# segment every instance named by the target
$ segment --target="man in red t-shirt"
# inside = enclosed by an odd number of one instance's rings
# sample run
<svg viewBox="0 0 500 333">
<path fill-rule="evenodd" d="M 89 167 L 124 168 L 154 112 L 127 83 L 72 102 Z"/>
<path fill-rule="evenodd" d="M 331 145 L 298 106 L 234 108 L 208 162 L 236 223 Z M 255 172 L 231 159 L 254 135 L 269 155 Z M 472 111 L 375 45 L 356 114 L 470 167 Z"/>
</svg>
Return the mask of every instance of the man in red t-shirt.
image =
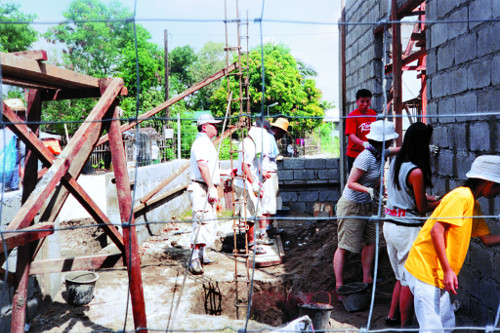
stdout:
<svg viewBox="0 0 500 333">
<path fill-rule="evenodd" d="M 348 115 L 346 122 L 346 129 L 345 133 L 348 137 L 347 157 L 348 165 L 348 172 L 350 173 L 354 160 L 368 145 L 366 136 L 370 131 L 370 124 L 376 120 L 377 113 L 373 110 L 368 108 L 370 107 L 372 94 L 368 89 L 362 89 L 357 91 L 356 96 L 356 102 L 357 108 Z"/>
</svg>

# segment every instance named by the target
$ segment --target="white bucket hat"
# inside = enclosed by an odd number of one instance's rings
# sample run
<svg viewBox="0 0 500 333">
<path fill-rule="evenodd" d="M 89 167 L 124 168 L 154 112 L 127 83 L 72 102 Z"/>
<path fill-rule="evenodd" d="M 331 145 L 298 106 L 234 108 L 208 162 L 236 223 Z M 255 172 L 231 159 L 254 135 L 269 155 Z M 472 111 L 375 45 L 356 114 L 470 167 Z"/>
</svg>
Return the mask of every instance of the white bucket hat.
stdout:
<svg viewBox="0 0 500 333">
<path fill-rule="evenodd" d="M 469 172 L 467 172 L 466 177 L 471 178 L 476 178 L 494 182 L 500 184 L 500 156 L 488 155 L 484 155 L 476 158 L 472 164 L 471 168 Z"/>
<path fill-rule="evenodd" d="M 210 114 L 203 114 L 199 116 L 197 120 L 197 126 L 199 126 L 203 125 L 207 123 L 213 124 L 217 124 L 223 122 L 220 120 L 215 120 L 213 116 Z"/>
<path fill-rule="evenodd" d="M 372 123 L 371 122 L 370 131 L 366 136 L 367 139 L 372 140 L 379 142 L 387 141 L 395 139 L 399 136 L 395 131 L 394 123 L 392 122 L 381 120 L 379 120 Z"/>
</svg>

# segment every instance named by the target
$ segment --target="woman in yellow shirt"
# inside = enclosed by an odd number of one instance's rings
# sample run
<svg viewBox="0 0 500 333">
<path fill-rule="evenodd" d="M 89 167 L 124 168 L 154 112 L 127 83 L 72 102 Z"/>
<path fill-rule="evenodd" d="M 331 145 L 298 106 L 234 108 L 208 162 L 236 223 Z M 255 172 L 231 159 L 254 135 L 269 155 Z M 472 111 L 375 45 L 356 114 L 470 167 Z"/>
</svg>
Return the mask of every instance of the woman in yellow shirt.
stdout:
<svg viewBox="0 0 500 333">
<path fill-rule="evenodd" d="M 455 325 L 455 319 L 449 293 L 455 294 L 458 287 L 458 275 L 465 259 L 470 242 L 471 237 L 478 237 L 487 246 L 500 245 L 500 235 L 491 235 L 486 222 L 478 216 L 482 215 L 477 199 L 481 197 L 492 198 L 500 194 L 500 156 L 490 156 L 479 156 L 473 163 L 471 169 L 466 175 L 468 179 L 464 186 L 459 187 L 447 194 L 420 231 L 409 253 L 405 266 L 405 277 L 414 296 L 415 311 L 420 327 L 420 332 L 436 332 L 452 329 Z"/>
</svg>

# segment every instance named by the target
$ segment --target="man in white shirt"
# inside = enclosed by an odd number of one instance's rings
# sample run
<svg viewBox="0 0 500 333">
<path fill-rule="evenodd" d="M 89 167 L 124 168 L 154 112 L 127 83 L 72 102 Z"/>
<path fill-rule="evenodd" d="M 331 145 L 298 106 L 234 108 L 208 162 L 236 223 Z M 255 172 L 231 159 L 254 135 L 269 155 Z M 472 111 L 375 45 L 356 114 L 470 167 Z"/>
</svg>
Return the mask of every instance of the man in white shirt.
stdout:
<svg viewBox="0 0 500 333">
<path fill-rule="evenodd" d="M 191 246 L 194 248 L 189 270 L 193 274 L 203 274 L 202 264 L 210 264 L 211 262 L 206 253 L 206 247 L 213 244 L 216 232 L 217 219 L 216 206 L 218 199 L 218 193 L 216 187 L 220 185 L 220 171 L 218 163 L 218 154 L 211 140 L 217 135 L 217 129 L 216 125 L 222 121 L 215 120 L 211 114 L 203 114 L 197 119 L 198 133 L 195 140 L 192 144 L 190 162 L 191 183 L 188 188 L 188 192 L 192 203 L 193 229 L 191 240 Z"/>
<path fill-rule="evenodd" d="M 282 138 L 285 133 L 288 133 L 289 122 L 286 118 L 280 117 L 272 124 L 266 121 L 269 128 L 267 135 L 268 135 L 268 141 L 263 155 L 262 168 L 261 166 L 262 174 L 264 195 L 262 199 L 262 210 L 261 208 L 262 217 L 260 226 L 261 228 L 259 236 L 260 241 L 264 244 L 272 244 L 272 242 L 265 231 L 271 229 L 272 217 L 276 215 L 277 207 L 278 186 L 277 163 L 277 158 L 279 154 L 279 150 L 276 141 Z"/>
<path fill-rule="evenodd" d="M 239 147 L 237 167 L 237 177 L 234 182 L 234 188 L 236 197 L 239 202 L 236 208 L 236 212 L 243 218 L 247 218 L 248 230 L 247 235 L 250 248 L 254 246 L 255 237 L 254 218 L 262 215 L 259 213 L 260 207 L 259 200 L 263 195 L 263 189 L 260 183 L 259 170 L 259 162 L 268 134 L 266 130 L 262 127 L 252 126 L 249 131 L 247 137 L 240 143 Z M 257 254 L 266 254 L 265 250 L 259 246 L 255 249 Z M 243 201 L 246 201 L 246 211 L 244 207 Z"/>
</svg>

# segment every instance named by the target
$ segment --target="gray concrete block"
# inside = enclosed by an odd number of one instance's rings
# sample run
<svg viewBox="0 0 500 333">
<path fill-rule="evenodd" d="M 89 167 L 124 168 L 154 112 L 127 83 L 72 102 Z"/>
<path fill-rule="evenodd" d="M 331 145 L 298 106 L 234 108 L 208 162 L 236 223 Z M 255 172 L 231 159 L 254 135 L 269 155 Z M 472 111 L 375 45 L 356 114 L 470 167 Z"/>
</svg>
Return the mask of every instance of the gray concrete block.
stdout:
<svg viewBox="0 0 500 333">
<path fill-rule="evenodd" d="M 318 179 L 326 180 L 331 181 L 338 182 L 340 181 L 339 176 L 339 170 L 337 169 L 332 169 L 328 170 L 318 170 Z"/>
<path fill-rule="evenodd" d="M 451 148 L 457 150 L 466 150 L 467 148 L 466 133 L 466 128 L 465 124 L 458 124 L 452 126 L 450 131 L 449 132 L 451 135 Z"/>
<path fill-rule="evenodd" d="M 434 176 L 433 179 L 434 191 L 439 195 L 443 195 L 448 192 L 449 187 L 448 186 L 448 180 L 446 177 L 438 176 Z"/>
<path fill-rule="evenodd" d="M 454 170 L 455 170 L 454 165 L 454 154 L 452 151 L 448 150 L 441 150 L 438 156 L 439 163 L 439 167 L 438 174 L 445 176 L 450 176 L 454 175 L 453 169 Z"/>
<path fill-rule="evenodd" d="M 455 64 L 460 64 L 475 58 L 477 54 L 477 34 L 473 32 L 469 32 L 468 34 L 461 36 L 455 40 Z"/>
<path fill-rule="evenodd" d="M 450 147 L 449 138 L 450 138 L 449 133 L 448 127 L 446 126 L 437 126 L 439 127 L 435 127 L 433 132 L 432 139 L 433 144 L 434 144 L 440 147 L 441 149 Z"/>
<path fill-rule="evenodd" d="M 500 2 L 498 1 L 492 1 L 492 15 L 495 19 L 496 18 L 500 17 Z"/>
<path fill-rule="evenodd" d="M 326 159 L 325 169 L 339 169 L 340 158 L 332 158 L 330 159 Z"/>
<path fill-rule="evenodd" d="M 316 174 L 315 170 L 294 170 L 294 179 L 297 180 L 309 180 L 316 179 Z"/>
<path fill-rule="evenodd" d="M 497 121 L 496 126 L 496 134 L 497 134 L 494 139 L 496 141 L 493 144 L 494 149 L 498 152 L 500 151 L 500 138 L 498 138 L 498 136 L 500 133 L 500 121 Z"/>
<path fill-rule="evenodd" d="M 473 22 L 476 20 L 483 20 L 492 18 L 492 0 L 477 0 L 469 2 L 469 28 L 472 29 L 476 26 L 480 25 L 485 23 L 483 22 Z M 498 0 L 493 0 L 496 1 Z"/>
<path fill-rule="evenodd" d="M 477 35 L 478 35 L 477 42 L 477 55 L 481 56 L 495 52 L 500 50 L 500 44 L 497 38 L 495 41 L 495 37 L 498 32 L 500 28 L 500 22 L 491 22 L 486 25 L 482 26 L 480 30 L 478 30 Z"/>
<path fill-rule="evenodd" d="M 427 108 L 427 114 L 429 122 L 434 123 L 435 123 L 439 122 L 439 118 L 435 117 L 437 114 L 437 104 L 435 101 L 431 100 L 430 99 Z"/>
<path fill-rule="evenodd" d="M 280 195 L 282 199 L 283 204 L 286 205 L 290 202 L 290 199 L 292 202 L 297 201 L 297 192 L 293 192 L 285 191 L 280 190 Z"/>
<path fill-rule="evenodd" d="M 438 70 L 442 70 L 450 67 L 454 64 L 455 45 L 453 41 L 450 41 L 440 46 L 437 51 L 438 66 Z"/>
<path fill-rule="evenodd" d="M 490 310 L 496 310 L 498 306 L 500 298 L 500 288 L 498 288 L 498 285 L 494 279 L 488 278 L 483 277 L 479 288 L 472 289 L 471 292 L 474 296 L 474 292 L 477 291 L 478 297 L 483 304 L 483 308 L 485 307 Z M 484 318 L 491 324 L 493 321 L 494 315 L 488 318 Z M 495 313 L 491 311 L 491 314 Z"/>
<path fill-rule="evenodd" d="M 442 17 L 448 15 L 449 11 L 450 12 L 457 6 L 457 2 L 454 0 L 439 0 L 437 3 L 437 8 L 439 17 Z"/>
<path fill-rule="evenodd" d="M 293 170 L 279 170 L 278 172 L 278 176 L 280 181 L 293 180 L 294 178 Z"/>
<path fill-rule="evenodd" d="M 445 75 L 446 76 L 447 84 L 449 84 L 448 90 L 448 94 L 452 95 L 460 93 L 467 90 L 468 83 L 467 85 L 468 78 L 467 75 L 467 71 L 464 70 L 460 68 L 460 69 L 455 70 L 450 72 Z"/>
<path fill-rule="evenodd" d="M 319 194 L 317 190 L 314 190 L 310 191 L 303 191 L 298 193 L 298 201 L 309 202 L 314 202 L 318 201 L 319 197 Z"/>
<path fill-rule="evenodd" d="M 490 135 L 489 124 L 486 122 L 475 122 L 470 125 L 469 146 L 471 151 L 490 151 Z"/>
<path fill-rule="evenodd" d="M 471 267 L 475 270 L 480 273 L 482 277 L 494 278 L 495 267 L 494 266 L 494 255 L 493 251 L 482 244 L 478 244 L 480 243 L 473 240 L 470 245 L 471 263 Z"/>
<path fill-rule="evenodd" d="M 430 30 L 431 38 L 431 48 L 435 48 L 446 42 L 448 38 L 448 29 L 447 24 L 435 24 L 427 28 Z"/>
<path fill-rule="evenodd" d="M 438 104 L 438 111 L 440 116 L 439 121 L 442 123 L 448 123 L 455 122 L 455 99 L 453 98 L 444 98 L 446 99 L 441 99 Z"/>
<path fill-rule="evenodd" d="M 495 259 L 494 263 L 495 267 L 495 278 L 498 284 L 499 282 L 500 284 L 500 252 L 497 252 L 495 255 Z"/>
<path fill-rule="evenodd" d="M 477 101 L 477 113 L 490 112 L 494 112 L 498 111 L 498 104 L 500 100 L 500 89 L 497 87 L 488 89 L 484 89 L 478 92 L 477 95 L 478 100 Z"/>
<path fill-rule="evenodd" d="M 448 92 L 448 88 L 450 84 L 449 79 L 447 73 L 437 73 L 433 75 L 432 74 L 430 85 L 432 90 L 431 91 L 432 98 L 437 98 L 445 96 L 449 94 Z"/>
<path fill-rule="evenodd" d="M 478 110 L 477 103 L 477 96 L 475 92 L 467 92 L 466 94 L 455 97 L 456 105 L 456 121 L 461 122 L 468 120 L 477 120 L 478 116 L 474 115 L 470 116 L 464 116 L 464 114 L 474 114 Z"/>
<path fill-rule="evenodd" d="M 491 64 L 491 81 L 492 85 L 500 85 L 500 54 L 494 56 L 492 61 Z M 500 5 L 500 0 L 499 3 Z"/>
<path fill-rule="evenodd" d="M 475 159 L 476 155 L 472 153 L 462 152 L 457 152 L 456 158 L 457 176 L 460 179 L 466 179 L 465 174 L 469 171 L 473 161 Z"/>
<path fill-rule="evenodd" d="M 299 212 L 305 212 L 306 210 L 306 204 L 303 202 L 292 202 L 292 204 L 290 208 L 292 211 Z"/>
<path fill-rule="evenodd" d="M 304 169 L 304 159 L 299 159 L 291 158 L 289 159 L 284 159 L 283 161 L 283 165 L 284 169 L 292 169 L 296 170 L 300 169 Z"/>
<path fill-rule="evenodd" d="M 328 202 L 330 203 L 339 199 L 338 193 L 332 190 L 326 190 L 324 191 L 320 191 L 319 194 L 319 201 L 324 202 Z M 500 275 L 500 272 L 499 273 Z"/>
<path fill-rule="evenodd" d="M 490 84 L 490 64 L 491 60 L 487 59 L 482 61 L 470 64 L 468 68 L 468 89 L 476 89 L 485 87 Z"/>
<path fill-rule="evenodd" d="M 495 317 L 494 312 L 490 309 L 486 308 L 485 303 L 482 299 L 478 299 L 478 297 L 476 294 L 477 290 L 482 288 L 482 280 L 479 285 L 471 286 L 470 290 L 475 292 L 471 294 L 470 302 L 470 307 L 465 309 L 470 316 L 474 318 L 476 325 L 484 325 L 491 324 Z"/>
<path fill-rule="evenodd" d="M 481 208 L 481 212 L 482 212 L 484 216 L 485 213 L 487 216 L 490 210 L 490 200 L 483 197 L 482 197 L 477 200 Z"/>
<path fill-rule="evenodd" d="M 326 161 L 325 159 L 306 159 L 304 162 L 304 168 L 307 169 L 317 169 L 315 170 L 321 169 L 325 169 Z"/>
<path fill-rule="evenodd" d="M 468 8 L 465 6 L 455 11 L 449 16 L 448 21 L 461 21 L 463 22 L 450 23 L 446 24 L 449 30 L 448 33 L 449 38 L 456 38 L 456 37 L 466 33 L 468 29 L 468 25 L 466 21 L 464 21 L 468 16 Z M 451 0 L 457 5 L 458 5 L 456 0 L 455 1 Z"/>
</svg>

